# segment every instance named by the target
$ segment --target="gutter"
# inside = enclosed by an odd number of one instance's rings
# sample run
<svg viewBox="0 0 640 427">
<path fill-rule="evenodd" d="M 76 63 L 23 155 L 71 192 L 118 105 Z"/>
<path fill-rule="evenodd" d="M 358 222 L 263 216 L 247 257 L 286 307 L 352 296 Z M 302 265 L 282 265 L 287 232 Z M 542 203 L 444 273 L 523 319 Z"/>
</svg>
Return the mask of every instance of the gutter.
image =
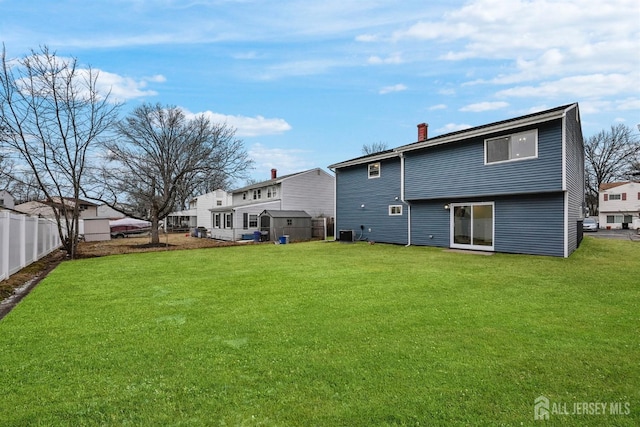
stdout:
<svg viewBox="0 0 640 427">
<path fill-rule="evenodd" d="M 401 165 L 400 163 L 401 169 L 400 173 L 401 175 L 401 200 L 403 204 L 407 205 L 407 244 L 404 246 L 406 247 L 411 245 L 411 205 L 405 198 L 405 158 L 404 153 L 400 152 L 399 154 Z"/>
</svg>

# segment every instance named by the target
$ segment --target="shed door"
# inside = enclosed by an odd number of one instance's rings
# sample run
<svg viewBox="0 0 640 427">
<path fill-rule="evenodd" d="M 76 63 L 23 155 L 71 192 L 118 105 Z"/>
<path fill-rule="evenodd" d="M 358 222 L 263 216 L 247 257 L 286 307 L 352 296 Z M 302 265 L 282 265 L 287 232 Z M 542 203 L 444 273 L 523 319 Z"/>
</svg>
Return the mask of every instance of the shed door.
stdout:
<svg viewBox="0 0 640 427">
<path fill-rule="evenodd" d="M 260 225 L 262 230 L 266 230 L 270 228 L 270 219 L 272 218 L 267 215 L 262 215 L 260 218 Z"/>
</svg>

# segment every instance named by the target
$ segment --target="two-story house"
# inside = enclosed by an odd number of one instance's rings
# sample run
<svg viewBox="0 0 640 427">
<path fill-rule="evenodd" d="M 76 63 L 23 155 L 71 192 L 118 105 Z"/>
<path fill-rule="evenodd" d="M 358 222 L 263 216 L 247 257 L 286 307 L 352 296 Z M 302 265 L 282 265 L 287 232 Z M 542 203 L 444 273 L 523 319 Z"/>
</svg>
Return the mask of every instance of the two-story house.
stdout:
<svg viewBox="0 0 640 427">
<path fill-rule="evenodd" d="M 193 198 L 189 203 L 189 209 L 181 211 L 173 212 L 166 218 L 168 230 L 185 229 L 190 229 L 198 227 L 203 227 L 209 230 L 213 228 L 213 223 L 210 209 L 224 207 L 231 205 L 231 194 L 221 189 L 218 189 L 211 192 Z"/>
<path fill-rule="evenodd" d="M 636 182 L 617 182 L 602 184 L 599 189 L 599 224 L 601 228 L 618 229 L 636 229 L 640 228 L 640 183 Z"/>
<path fill-rule="evenodd" d="M 571 104 L 532 114 L 439 136 L 429 139 L 426 124 L 418 125 L 418 141 L 379 153 L 329 165 L 336 173 L 336 228 L 338 237 L 410 245 L 422 245 L 486 251 L 548 255 L 567 257 L 578 247 L 582 237 L 582 223 L 584 212 L 584 160 L 583 141 L 578 104 Z"/>
<path fill-rule="evenodd" d="M 276 168 L 271 170 L 271 179 L 237 189 L 231 192 L 231 202 L 229 206 L 218 207 L 210 209 L 212 219 L 211 238 L 223 240 L 241 240 L 257 231 L 261 230 L 259 219 L 261 213 L 265 211 L 290 211 L 292 215 L 296 212 L 304 211 L 313 218 L 321 217 L 332 218 L 334 213 L 335 191 L 335 177 L 320 168 L 316 168 L 278 177 Z M 269 240 L 276 240 L 279 236 L 269 236 Z"/>
</svg>

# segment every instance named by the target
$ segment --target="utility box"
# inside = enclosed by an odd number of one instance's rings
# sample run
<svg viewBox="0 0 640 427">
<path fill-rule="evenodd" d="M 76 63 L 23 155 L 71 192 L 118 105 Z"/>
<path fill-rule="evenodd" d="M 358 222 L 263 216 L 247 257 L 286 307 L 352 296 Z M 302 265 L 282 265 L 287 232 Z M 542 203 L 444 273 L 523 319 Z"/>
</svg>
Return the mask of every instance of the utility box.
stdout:
<svg viewBox="0 0 640 427">
<path fill-rule="evenodd" d="M 354 240 L 354 235 L 353 230 L 340 230 L 339 233 L 339 241 L 342 242 L 353 242 Z"/>
</svg>

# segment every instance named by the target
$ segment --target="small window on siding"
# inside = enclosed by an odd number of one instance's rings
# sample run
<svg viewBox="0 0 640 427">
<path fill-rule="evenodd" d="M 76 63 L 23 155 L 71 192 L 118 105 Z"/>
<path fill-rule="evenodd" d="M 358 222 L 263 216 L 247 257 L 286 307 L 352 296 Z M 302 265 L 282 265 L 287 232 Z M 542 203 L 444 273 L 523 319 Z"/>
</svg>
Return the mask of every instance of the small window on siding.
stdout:
<svg viewBox="0 0 640 427">
<path fill-rule="evenodd" d="M 292 226 L 292 219 L 287 219 L 286 222 L 287 226 Z"/>
<path fill-rule="evenodd" d="M 608 200 L 620 200 L 622 199 L 621 194 L 609 194 Z"/>
<path fill-rule="evenodd" d="M 537 131 L 534 130 L 503 137 L 485 140 L 485 164 L 503 162 L 533 158 L 537 157 Z"/>
<path fill-rule="evenodd" d="M 402 205 L 389 205 L 389 215 L 392 216 L 402 215 Z"/>
<path fill-rule="evenodd" d="M 217 206 L 222 206 L 222 200 L 217 200 L 216 203 Z"/>
<path fill-rule="evenodd" d="M 372 163 L 368 165 L 368 177 L 369 179 L 373 178 L 377 178 L 380 177 L 380 164 L 381 163 L 377 162 L 376 163 Z"/>
</svg>

